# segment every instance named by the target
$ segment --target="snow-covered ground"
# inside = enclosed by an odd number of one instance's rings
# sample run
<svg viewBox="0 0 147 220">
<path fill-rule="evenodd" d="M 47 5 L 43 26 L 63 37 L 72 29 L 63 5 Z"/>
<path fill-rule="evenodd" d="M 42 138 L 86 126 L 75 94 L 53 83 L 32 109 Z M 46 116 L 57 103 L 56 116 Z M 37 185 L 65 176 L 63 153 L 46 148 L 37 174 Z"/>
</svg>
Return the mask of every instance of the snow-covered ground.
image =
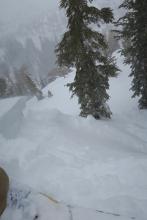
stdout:
<svg viewBox="0 0 147 220">
<path fill-rule="evenodd" d="M 109 102 L 113 115 L 111 120 L 103 120 L 97 121 L 90 117 L 83 119 L 78 116 L 79 112 L 78 102 L 76 98 L 70 99 L 70 93 L 65 85 L 73 79 L 74 75 L 74 70 L 65 78 L 59 78 L 43 90 L 45 95 L 50 89 L 54 96 L 38 102 L 35 98 L 28 100 L 24 98 L 17 100 L 15 99 L 8 99 L 0 101 L 0 108 L 4 109 L 3 113 L 0 117 L 0 165 L 6 169 L 12 181 L 30 187 L 36 192 L 48 195 L 60 202 L 59 204 L 51 204 L 48 199 L 36 193 L 32 198 L 32 203 L 35 207 L 29 206 L 28 211 L 31 217 L 27 220 L 33 219 L 32 213 L 39 212 L 39 220 L 46 220 L 48 219 L 53 220 L 57 219 L 64 220 L 68 219 L 81 220 L 97 219 L 104 220 L 126 220 L 130 219 L 147 220 L 147 208 L 146 210 L 147 199 L 147 112 L 138 110 L 136 99 L 131 99 L 130 85 L 131 79 L 127 77 L 130 71 L 129 67 L 123 64 L 123 58 L 118 55 L 118 66 L 122 71 L 118 77 L 110 80 L 110 92 L 111 98 Z M 24 220 L 20 213 L 14 214 L 14 220 Z M 7 220 L 12 210 L 9 208 L 4 214 L 4 219 Z M 12 104 L 8 107 L 9 100 Z"/>
</svg>

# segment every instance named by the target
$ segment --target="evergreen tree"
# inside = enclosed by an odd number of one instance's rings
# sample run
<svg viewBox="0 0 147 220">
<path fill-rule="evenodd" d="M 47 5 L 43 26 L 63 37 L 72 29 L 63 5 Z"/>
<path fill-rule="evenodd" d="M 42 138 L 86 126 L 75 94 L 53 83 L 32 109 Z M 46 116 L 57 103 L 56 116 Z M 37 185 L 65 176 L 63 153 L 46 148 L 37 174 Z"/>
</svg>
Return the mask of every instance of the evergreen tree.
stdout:
<svg viewBox="0 0 147 220">
<path fill-rule="evenodd" d="M 113 21 L 113 15 L 111 9 L 107 8 L 104 8 L 100 10 L 94 7 L 89 5 L 94 0 L 60 0 L 60 7 L 66 9 L 66 15 L 68 19 L 68 30 L 64 35 L 62 41 L 57 45 L 56 54 L 57 52 L 58 63 L 60 66 L 75 67 L 76 69 L 76 75 L 73 83 L 68 84 L 69 88 L 72 92 L 73 96 L 77 94 L 81 110 L 81 116 L 88 117 L 86 116 L 91 115 L 95 118 L 98 119 L 102 117 L 110 118 L 111 114 L 110 110 L 106 103 L 109 98 L 107 91 L 109 87 L 109 76 L 115 76 L 117 69 L 112 58 L 108 58 L 105 52 L 107 48 L 107 45 L 105 41 L 104 36 L 100 33 L 92 29 L 91 24 L 97 24 L 100 28 L 100 22 L 109 23 Z"/>
<path fill-rule="evenodd" d="M 30 75 L 26 66 L 24 64 L 20 69 L 20 75 L 22 79 L 22 83 L 25 91 L 28 95 L 35 95 L 39 101 L 40 100 L 44 98 L 43 97 L 42 91 L 38 88 L 36 84 L 32 79 Z"/>
<path fill-rule="evenodd" d="M 125 47 L 122 51 L 122 54 L 126 57 L 125 62 L 129 64 L 131 64 L 131 72 L 130 76 L 133 77 L 132 85 L 131 90 L 134 92 L 133 97 L 139 96 L 139 107 L 142 109 L 147 109 L 147 0 L 125 0 L 120 6 L 120 8 L 125 8 L 127 12 L 124 16 L 119 19 L 116 24 L 118 26 L 122 26 L 122 31 L 116 31 L 118 32 L 118 36 L 119 38 L 123 38 L 126 42 L 130 42 L 126 44 L 125 43 Z"/>
<path fill-rule="evenodd" d="M 4 97 L 6 93 L 7 85 L 6 80 L 4 78 L 0 78 L 0 97 Z"/>
</svg>

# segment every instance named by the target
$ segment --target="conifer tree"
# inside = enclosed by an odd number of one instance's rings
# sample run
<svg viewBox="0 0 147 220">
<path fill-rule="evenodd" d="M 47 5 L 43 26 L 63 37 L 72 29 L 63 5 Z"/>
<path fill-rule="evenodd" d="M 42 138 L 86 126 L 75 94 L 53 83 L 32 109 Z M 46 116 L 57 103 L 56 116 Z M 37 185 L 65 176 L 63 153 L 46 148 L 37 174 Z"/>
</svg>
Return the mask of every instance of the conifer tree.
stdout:
<svg viewBox="0 0 147 220">
<path fill-rule="evenodd" d="M 4 97 L 6 93 L 7 86 L 6 81 L 4 78 L 0 78 L 0 97 Z"/>
<path fill-rule="evenodd" d="M 25 90 L 26 90 L 25 92 L 29 94 L 27 95 L 35 95 L 39 101 L 40 100 L 43 99 L 43 95 L 41 90 L 37 87 L 36 83 L 32 80 L 31 76 L 28 71 L 27 67 L 24 64 L 20 69 L 20 75 L 22 78 L 22 82 Z"/>
<path fill-rule="evenodd" d="M 125 61 L 126 63 L 131 64 L 131 72 L 130 76 L 133 77 L 132 85 L 131 89 L 133 92 L 133 97 L 139 96 L 139 108 L 142 109 L 147 109 L 147 0 L 125 0 L 120 6 L 120 8 L 125 8 L 126 10 L 126 14 L 117 21 L 116 25 L 118 26 L 122 26 L 122 31 L 118 31 L 118 36 L 119 38 L 123 38 L 126 42 L 130 42 L 126 44 L 124 49 L 123 47 L 122 54 L 126 57 Z"/>
<path fill-rule="evenodd" d="M 75 67 L 76 69 L 76 75 L 73 83 L 68 84 L 69 88 L 72 92 L 73 95 L 77 95 L 79 102 L 81 110 L 81 116 L 86 117 L 90 115 L 97 119 L 104 117 L 105 118 L 110 118 L 111 112 L 107 104 L 106 104 L 109 97 L 107 90 L 109 87 L 109 76 L 115 76 L 117 69 L 112 58 L 108 58 L 105 52 L 107 48 L 107 44 L 105 41 L 104 37 L 101 33 L 94 30 L 90 25 L 92 24 L 96 24 L 100 27 L 100 22 L 109 23 L 113 21 L 113 15 L 112 10 L 108 8 L 98 9 L 90 4 L 94 0 L 60 0 L 60 7 L 66 9 L 66 15 L 68 19 L 67 31 L 64 35 L 62 40 L 57 46 L 56 52 L 57 54 L 58 63 L 60 66 Z"/>
</svg>

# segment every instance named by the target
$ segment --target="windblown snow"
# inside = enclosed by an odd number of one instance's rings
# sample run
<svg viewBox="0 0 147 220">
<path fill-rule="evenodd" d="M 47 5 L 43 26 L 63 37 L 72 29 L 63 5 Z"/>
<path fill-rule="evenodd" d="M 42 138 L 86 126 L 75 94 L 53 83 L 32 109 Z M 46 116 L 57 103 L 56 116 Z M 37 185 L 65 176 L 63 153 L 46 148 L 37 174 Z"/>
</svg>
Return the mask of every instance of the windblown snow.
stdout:
<svg viewBox="0 0 147 220">
<path fill-rule="evenodd" d="M 33 213 L 39 212 L 39 220 L 46 220 L 48 219 L 53 220 L 57 219 L 64 220 L 68 219 L 81 220 L 94 220 L 98 219 L 103 220 L 126 220 L 130 219 L 147 220 L 147 208 L 146 210 L 147 199 L 147 112 L 142 110 L 137 110 L 137 99 L 131 99 L 131 93 L 129 90 L 131 84 L 131 80 L 128 76 L 130 71 L 129 66 L 123 65 L 123 58 L 116 54 L 119 68 L 122 70 L 117 78 L 112 78 L 110 82 L 110 92 L 111 98 L 109 102 L 113 115 L 111 120 L 103 120 L 97 121 L 90 117 L 85 119 L 78 116 L 79 112 L 78 100 L 75 96 L 72 100 L 66 84 L 73 80 L 75 73 L 74 69 L 66 78 L 59 78 L 44 89 L 45 99 L 39 102 L 34 98 L 29 100 L 25 97 L 19 98 L 13 98 L 0 101 L 0 109 L 3 109 L 3 114 L 0 115 L 0 165 L 4 167 L 8 173 L 11 179 L 12 185 L 16 182 L 20 185 L 30 187 L 33 191 L 50 196 L 59 202 L 58 206 L 48 201 L 48 199 L 38 194 L 30 196 L 32 202 L 25 217 L 22 216 L 22 211 L 8 208 L 4 214 L 3 219 L 19 220 L 30 219 L 34 220 Z M 47 97 L 48 89 L 54 95 L 50 98 Z"/>
</svg>

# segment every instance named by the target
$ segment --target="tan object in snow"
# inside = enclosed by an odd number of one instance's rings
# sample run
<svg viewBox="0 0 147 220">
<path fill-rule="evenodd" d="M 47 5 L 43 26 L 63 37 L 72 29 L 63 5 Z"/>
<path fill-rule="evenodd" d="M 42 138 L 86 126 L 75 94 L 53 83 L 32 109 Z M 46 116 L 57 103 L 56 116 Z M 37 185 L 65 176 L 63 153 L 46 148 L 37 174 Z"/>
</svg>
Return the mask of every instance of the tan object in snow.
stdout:
<svg viewBox="0 0 147 220">
<path fill-rule="evenodd" d="M 7 195 L 9 187 L 9 178 L 5 171 L 0 167 L 0 216 L 1 216 L 5 209 L 7 204 Z"/>
</svg>

